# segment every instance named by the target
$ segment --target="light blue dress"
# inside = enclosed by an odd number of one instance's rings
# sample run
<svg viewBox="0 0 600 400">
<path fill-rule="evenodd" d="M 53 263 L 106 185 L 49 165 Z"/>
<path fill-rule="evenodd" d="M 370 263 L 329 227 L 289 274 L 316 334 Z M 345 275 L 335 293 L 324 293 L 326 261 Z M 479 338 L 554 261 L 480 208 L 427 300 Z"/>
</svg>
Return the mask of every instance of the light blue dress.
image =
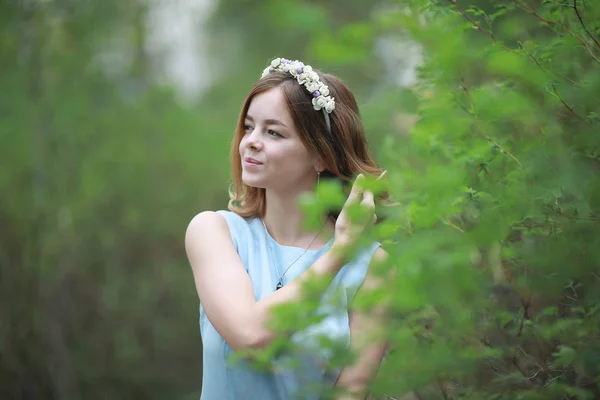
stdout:
<svg viewBox="0 0 600 400">
<path fill-rule="evenodd" d="M 245 361 L 231 362 L 232 349 L 215 329 L 200 305 L 200 328 L 203 346 L 203 374 L 201 400 L 284 400 L 300 398 L 310 400 L 318 400 L 318 394 L 311 388 L 324 383 L 333 385 L 339 372 L 327 367 L 330 354 L 319 347 L 318 338 L 323 335 L 343 346 L 349 346 L 350 339 L 348 305 L 364 281 L 371 258 L 379 244 L 375 242 L 359 253 L 352 262 L 345 265 L 336 276 L 324 297 L 320 311 L 326 316 L 319 324 L 294 334 L 290 338 L 302 351 L 289 356 L 297 365 L 289 369 L 289 359 L 284 355 L 272 361 L 272 372 L 262 372 L 252 368 Z M 304 252 L 303 248 L 279 245 L 266 231 L 260 218 L 245 219 L 230 211 L 218 211 L 227 221 L 235 247 L 252 281 L 256 301 L 274 292 L 280 277 L 286 268 Z M 308 250 L 286 273 L 283 280 L 284 285 L 297 277 L 314 263 L 333 244 L 331 240 L 320 250 Z M 336 307 L 328 306 L 329 302 L 335 295 Z"/>
</svg>

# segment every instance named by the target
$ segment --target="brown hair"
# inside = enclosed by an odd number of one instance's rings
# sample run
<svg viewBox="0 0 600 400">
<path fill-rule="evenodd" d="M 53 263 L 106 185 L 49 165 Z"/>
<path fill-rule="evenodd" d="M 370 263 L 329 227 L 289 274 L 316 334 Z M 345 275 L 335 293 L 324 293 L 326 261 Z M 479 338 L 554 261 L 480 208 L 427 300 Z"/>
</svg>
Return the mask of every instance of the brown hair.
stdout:
<svg viewBox="0 0 600 400">
<path fill-rule="evenodd" d="M 360 173 L 367 175 L 378 175 L 382 172 L 377 166 L 369 153 L 357 103 L 353 95 L 342 80 L 333 75 L 325 74 L 315 70 L 323 83 L 329 87 L 331 97 L 335 97 L 335 110 L 329 114 L 332 131 L 328 129 L 323 111 L 314 111 L 311 94 L 290 74 L 278 71 L 271 72 L 254 84 L 244 102 L 240 113 L 234 138 L 231 146 L 230 161 L 233 184 L 230 190 L 229 209 L 244 217 L 263 217 L 265 210 L 265 189 L 245 185 L 242 180 L 242 167 L 238 149 L 245 132 L 244 125 L 247 112 L 253 98 L 258 94 L 277 87 L 281 87 L 294 124 L 300 135 L 303 143 L 309 151 L 315 153 L 324 162 L 325 168 L 321 178 L 337 178 L 344 182 L 349 182 Z"/>
</svg>

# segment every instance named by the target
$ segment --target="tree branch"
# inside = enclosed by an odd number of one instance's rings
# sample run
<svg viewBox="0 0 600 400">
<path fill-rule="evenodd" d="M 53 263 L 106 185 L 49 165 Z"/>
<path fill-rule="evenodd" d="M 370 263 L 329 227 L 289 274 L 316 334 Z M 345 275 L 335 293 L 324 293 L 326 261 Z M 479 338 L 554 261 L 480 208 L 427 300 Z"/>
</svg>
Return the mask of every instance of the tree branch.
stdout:
<svg viewBox="0 0 600 400">
<path fill-rule="evenodd" d="M 527 374 L 521 367 L 518 362 L 517 358 L 514 356 L 510 358 L 512 363 L 526 380 L 527 380 L 527 384 L 530 386 L 533 386 L 533 384 L 529 379 L 528 375 Z"/>
<path fill-rule="evenodd" d="M 547 71 L 575 86 L 579 88 L 580 84 L 569 78 L 565 76 L 563 76 L 557 73 L 557 72 L 553 70 L 549 70 L 542 65 L 531 53 L 527 52 L 521 43 L 519 43 L 519 48 L 521 52 L 529 57 L 538 67 L 544 71 Z"/>
<path fill-rule="evenodd" d="M 446 0 L 450 3 L 455 7 L 460 14 L 475 26 L 478 30 L 482 32 L 491 38 L 495 41 L 496 41 L 496 37 L 495 36 L 492 32 L 488 31 L 483 28 L 474 20 L 457 4 L 456 0 Z"/>
<path fill-rule="evenodd" d="M 579 11 L 577 7 L 577 0 L 574 0 L 573 8 L 583 28 L 588 35 L 594 42 L 598 48 L 600 48 L 600 44 L 597 39 L 593 36 L 587 28 Z"/>
<path fill-rule="evenodd" d="M 541 16 L 534 10 L 528 5 L 521 0 L 517 0 L 523 9 L 534 16 L 541 21 L 549 25 L 558 27 L 571 36 L 579 41 L 586 49 L 590 55 L 596 62 L 600 64 L 600 60 L 595 55 L 587 42 L 582 38 L 573 32 L 564 25 L 552 20 L 547 19 Z"/>
<path fill-rule="evenodd" d="M 484 133 L 482 129 L 479 129 L 479 133 L 487 140 L 499 149 L 503 153 L 507 155 L 515 161 L 522 167 L 522 163 L 513 155 L 505 149 L 498 143 Z M 473 110 L 473 102 L 468 88 L 461 78 L 461 86 L 465 92 L 469 100 L 469 101 Z M 476 115 L 475 117 L 476 122 L 479 121 Z"/>
<path fill-rule="evenodd" d="M 470 22 L 476 28 L 491 38 L 495 42 L 497 42 L 497 39 L 494 34 L 490 31 L 484 29 L 463 10 L 456 2 L 456 0 L 446 0 L 453 5 L 462 16 Z M 540 69 L 547 71 L 547 69 L 543 67 L 537 59 L 527 52 L 521 47 L 520 51 L 529 57 L 529 58 L 537 64 Z M 566 77 L 562 76 L 558 74 L 554 71 L 551 71 L 559 77 L 565 80 L 574 85 L 579 86 L 578 83 Z M 516 50 L 511 48 L 501 43 L 501 47 L 506 50 L 517 54 L 521 54 Z"/>
<path fill-rule="evenodd" d="M 587 121 L 576 113 L 573 108 L 568 105 L 562 98 L 558 93 L 555 84 L 552 84 L 553 91 L 556 96 L 564 106 L 568 109 L 570 113 L 580 120 L 587 124 Z"/>
<path fill-rule="evenodd" d="M 464 230 L 456 225 L 457 224 L 452 223 L 449 219 L 442 219 L 443 222 L 448 225 L 454 228 L 462 233 L 464 233 Z"/>
</svg>

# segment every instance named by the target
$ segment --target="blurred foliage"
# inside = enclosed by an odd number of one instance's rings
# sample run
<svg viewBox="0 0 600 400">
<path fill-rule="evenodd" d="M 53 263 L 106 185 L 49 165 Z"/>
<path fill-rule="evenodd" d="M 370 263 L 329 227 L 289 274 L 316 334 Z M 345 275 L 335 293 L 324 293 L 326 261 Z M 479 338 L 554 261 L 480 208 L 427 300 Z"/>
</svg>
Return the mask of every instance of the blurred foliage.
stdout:
<svg viewBox="0 0 600 400">
<path fill-rule="evenodd" d="M 412 396 L 424 399 L 580 399 L 600 397 L 599 299 L 599 164 L 600 7 L 592 1 L 404 1 L 225 0 L 218 3 L 209 24 L 213 84 L 196 102 L 184 103 L 172 87 L 157 84 L 159 74 L 147 53 L 147 13 L 153 1 L 31 1 L 0 3 L 0 192 L 0 399 L 36 398 L 61 399 L 198 398 L 201 381 L 201 350 L 198 325 L 198 302 L 182 243 L 186 224 L 198 210 L 225 208 L 229 142 L 242 99 L 269 59 L 278 56 L 296 58 L 343 77 L 357 95 L 373 151 L 389 171 L 389 189 L 400 205 L 380 209 L 387 219 L 371 231 L 391 255 L 381 274 L 393 267 L 397 274 L 357 308 L 385 300 L 393 305 L 386 331 L 392 347 L 372 388 L 374 396 Z M 417 83 L 400 88 L 394 82 L 413 42 L 421 45 L 424 59 Z M 335 199 L 335 195 L 310 201 L 313 212 Z M 346 363 L 349 355 L 335 347 L 336 362 Z M 288 316 L 302 312 L 302 304 L 283 311 Z M 282 329 L 295 320 L 281 318 Z M 290 343 L 277 341 L 278 351 Z"/>
<path fill-rule="evenodd" d="M 381 287 L 355 306 L 360 309 L 384 301 L 391 303 L 386 335 L 391 348 L 372 387 L 372 395 L 428 399 L 591 399 L 600 398 L 600 270 L 600 193 L 598 120 L 600 80 L 600 7 L 594 2 L 551 1 L 473 2 L 414 0 L 387 4 L 372 12 L 367 20 L 352 21 L 327 39 L 317 34 L 312 43 L 313 50 L 332 37 L 328 45 L 344 53 L 346 37 L 360 37 L 347 61 L 359 67 L 370 61 L 375 72 L 379 67 L 370 53 L 369 35 L 409 37 L 423 47 L 424 59 L 418 82 L 407 90 L 378 88 L 372 108 L 389 124 L 394 114 L 409 122 L 409 129 L 388 125 L 380 158 L 389 172 L 390 191 L 399 204 L 379 210 L 388 218 L 372 231 L 372 237 L 382 241 L 391 258 L 378 272 L 395 271 L 395 280 L 386 276 Z M 277 328 L 287 333 L 309 306 L 293 305 L 280 309 Z M 307 210 L 317 213 L 331 203 L 331 199 L 313 199 L 306 202 Z M 331 345 L 339 366 L 349 362 L 344 349 Z M 367 114 L 368 127 L 386 131 L 385 122 L 373 125 Z M 292 344 L 279 341 L 274 344 L 278 353 Z"/>
<path fill-rule="evenodd" d="M 75 2 L 65 1 L 37 2 L 3 2 L 0 11 L 1 40 L 0 157 L 0 316 L 0 398 L 113 399 L 198 397 L 201 373 L 201 348 L 198 332 L 198 300 L 182 246 L 186 224 L 197 211 L 221 204 L 226 196 L 227 158 L 230 124 L 207 124 L 208 114 L 181 105 L 172 89 L 154 84 L 144 48 L 146 4 L 131 1 Z M 130 64 L 110 77 L 103 56 L 114 50 L 115 43 L 122 44 L 132 59 Z"/>
</svg>

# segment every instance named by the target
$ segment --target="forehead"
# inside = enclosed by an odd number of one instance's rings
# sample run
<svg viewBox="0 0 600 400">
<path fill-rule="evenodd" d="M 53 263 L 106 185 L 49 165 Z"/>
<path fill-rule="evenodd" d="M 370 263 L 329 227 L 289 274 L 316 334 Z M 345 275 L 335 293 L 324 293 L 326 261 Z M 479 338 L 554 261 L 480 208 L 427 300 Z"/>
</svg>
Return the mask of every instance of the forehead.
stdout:
<svg viewBox="0 0 600 400">
<path fill-rule="evenodd" d="M 276 87 L 260 93 L 253 97 L 248 108 L 247 114 L 251 115 L 255 119 L 278 119 L 284 122 L 289 122 L 291 118 L 284 97 L 281 87 Z"/>
</svg>

